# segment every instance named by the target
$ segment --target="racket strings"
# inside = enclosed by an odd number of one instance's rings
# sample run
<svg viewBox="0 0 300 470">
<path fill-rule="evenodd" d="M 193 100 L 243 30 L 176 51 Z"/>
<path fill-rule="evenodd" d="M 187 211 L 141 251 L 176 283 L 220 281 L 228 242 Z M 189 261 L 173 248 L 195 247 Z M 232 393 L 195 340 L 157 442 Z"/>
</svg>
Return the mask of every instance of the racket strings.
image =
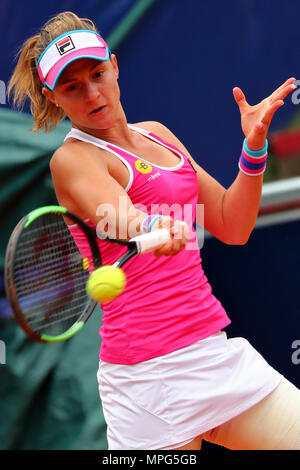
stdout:
<svg viewBox="0 0 300 470">
<path fill-rule="evenodd" d="M 82 312 L 81 308 L 81 304 L 77 306 L 73 306 L 67 311 L 71 314 L 64 316 L 64 321 L 70 319 L 74 320 L 75 319 L 76 321 Z M 61 322 L 61 312 L 57 312 L 55 308 L 53 314 L 53 309 L 47 309 L 43 312 L 51 315 L 51 321 L 48 322 L 48 326 L 54 325 L 55 324 L 59 322 Z M 44 326 L 43 321 L 41 325 L 41 319 L 39 318 L 33 318 L 36 316 L 33 314 L 29 317 L 27 317 L 27 320 L 31 320 L 30 323 L 31 327 L 36 331 L 40 331 Z M 82 300 L 86 297 L 82 296 L 81 298 Z M 37 315 L 40 313 L 36 311 Z M 72 321 L 73 325 L 74 321 Z"/>
<path fill-rule="evenodd" d="M 72 264 L 65 265 L 67 264 L 62 260 L 54 260 L 54 262 L 48 263 L 43 270 L 43 277 L 39 279 L 41 284 L 44 278 L 47 280 L 47 284 L 50 288 L 52 280 L 53 281 L 55 282 L 63 277 L 67 277 L 71 272 L 75 280 L 76 274 L 82 275 L 82 270 L 83 264 L 81 256 L 77 257 L 77 255 L 74 251 L 75 257 L 71 252 L 70 262 L 72 259 Z M 30 270 L 24 268 L 24 265 L 27 264 L 26 268 L 29 268 L 30 264 L 22 262 L 24 263 L 17 263 L 15 266 L 15 279 L 21 278 L 23 283 L 20 287 L 20 292 L 31 291 L 34 285 L 36 285 L 36 277 L 40 274 L 38 270 L 35 266 L 35 264 L 32 264 L 32 269 Z M 53 271 L 53 263 L 55 266 L 55 271 Z"/>
<path fill-rule="evenodd" d="M 51 291 L 56 290 L 58 283 L 61 283 L 62 276 L 57 273 L 57 275 L 49 276 L 46 281 L 42 279 L 38 286 L 36 280 L 32 278 L 29 282 L 27 280 L 26 284 L 22 284 L 18 291 L 19 296 L 24 296 L 33 294 L 35 290 L 41 292 L 41 288 L 45 286 L 48 290 L 44 295 L 45 300 L 51 295 Z M 72 281 L 69 282 L 81 283 L 83 277 L 82 272 L 78 272 L 77 277 L 74 270 L 72 276 Z"/>
<path fill-rule="evenodd" d="M 87 279 L 89 275 L 89 271 L 83 267 L 82 257 L 62 216 L 58 214 L 48 214 L 39 217 L 24 230 L 19 240 L 15 256 L 14 275 L 15 284 L 19 303 L 28 324 L 33 330 L 43 334 L 56 336 L 64 332 L 71 327 L 74 323 L 84 312 L 89 302 L 85 289 Z"/>
</svg>

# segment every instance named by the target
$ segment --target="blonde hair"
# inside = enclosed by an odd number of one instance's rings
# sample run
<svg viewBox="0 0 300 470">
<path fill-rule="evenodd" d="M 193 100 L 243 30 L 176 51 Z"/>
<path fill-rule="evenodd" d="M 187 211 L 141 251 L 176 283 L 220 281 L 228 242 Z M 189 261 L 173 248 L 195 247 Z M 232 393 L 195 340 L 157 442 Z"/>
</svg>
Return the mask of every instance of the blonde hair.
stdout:
<svg viewBox="0 0 300 470">
<path fill-rule="evenodd" d="M 72 12 L 67 11 L 59 14 L 49 19 L 41 29 L 39 33 L 26 40 L 17 53 L 18 61 L 13 74 L 10 79 L 8 86 L 8 99 L 13 94 L 13 106 L 22 111 L 27 98 L 30 100 L 30 108 L 34 121 L 34 126 L 32 132 L 43 129 L 47 133 L 54 129 L 59 121 L 62 121 L 66 116 L 61 108 L 56 107 L 53 103 L 44 96 L 42 92 L 43 85 L 39 77 L 37 70 L 37 63 L 40 56 L 44 50 L 55 38 L 68 31 L 84 29 L 99 32 L 93 22 L 86 18 L 80 18 Z"/>
</svg>

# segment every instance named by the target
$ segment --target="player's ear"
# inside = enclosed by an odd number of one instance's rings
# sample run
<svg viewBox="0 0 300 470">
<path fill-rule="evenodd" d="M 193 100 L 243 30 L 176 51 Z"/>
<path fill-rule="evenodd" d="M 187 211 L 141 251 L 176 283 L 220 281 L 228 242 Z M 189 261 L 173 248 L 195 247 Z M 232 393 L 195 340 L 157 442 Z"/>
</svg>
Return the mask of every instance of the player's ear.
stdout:
<svg viewBox="0 0 300 470">
<path fill-rule="evenodd" d="M 52 103 L 56 105 L 57 103 L 55 98 L 54 95 L 53 91 L 46 87 L 43 87 L 42 90 L 43 95 L 47 97 Z"/>
<path fill-rule="evenodd" d="M 119 71 L 117 59 L 115 54 L 111 54 L 110 59 L 112 65 L 116 74 L 117 78 L 119 78 Z"/>
</svg>

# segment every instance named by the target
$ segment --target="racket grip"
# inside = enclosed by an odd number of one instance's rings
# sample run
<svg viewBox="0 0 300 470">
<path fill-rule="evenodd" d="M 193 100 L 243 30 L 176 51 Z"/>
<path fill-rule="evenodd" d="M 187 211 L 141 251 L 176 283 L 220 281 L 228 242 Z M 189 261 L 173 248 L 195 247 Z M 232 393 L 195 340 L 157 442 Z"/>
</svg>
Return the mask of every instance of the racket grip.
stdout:
<svg viewBox="0 0 300 470">
<path fill-rule="evenodd" d="M 167 229 L 159 229 L 133 238 L 129 241 L 135 241 L 137 246 L 138 254 L 149 252 L 165 244 L 171 238 L 170 233 Z"/>
</svg>

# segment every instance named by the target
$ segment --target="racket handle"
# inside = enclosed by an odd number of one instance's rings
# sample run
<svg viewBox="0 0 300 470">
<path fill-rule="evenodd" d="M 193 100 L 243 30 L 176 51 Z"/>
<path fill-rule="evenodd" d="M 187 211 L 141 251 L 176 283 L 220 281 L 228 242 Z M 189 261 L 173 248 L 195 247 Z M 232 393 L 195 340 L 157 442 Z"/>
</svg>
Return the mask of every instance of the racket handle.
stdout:
<svg viewBox="0 0 300 470">
<path fill-rule="evenodd" d="M 160 229 L 152 232 L 137 236 L 131 239 L 130 241 L 135 241 L 137 245 L 138 254 L 149 252 L 165 244 L 171 238 L 170 233 L 167 229 Z"/>
</svg>

